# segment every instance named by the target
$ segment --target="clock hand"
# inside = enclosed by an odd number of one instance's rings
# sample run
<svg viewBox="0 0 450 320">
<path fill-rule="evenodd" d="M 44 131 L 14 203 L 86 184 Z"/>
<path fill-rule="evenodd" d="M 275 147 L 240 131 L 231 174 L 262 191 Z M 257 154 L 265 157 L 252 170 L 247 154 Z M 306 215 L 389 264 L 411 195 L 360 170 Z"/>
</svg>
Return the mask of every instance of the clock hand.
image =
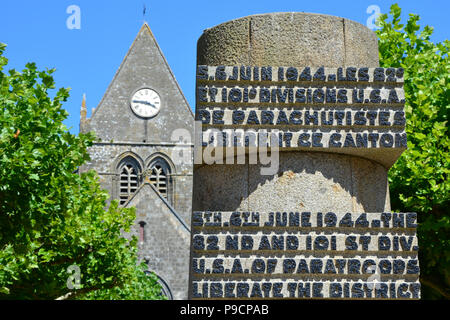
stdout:
<svg viewBox="0 0 450 320">
<path fill-rule="evenodd" d="M 133 103 L 138 103 L 148 105 L 156 109 L 157 109 L 156 106 L 155 106 L 152 104 L 146 101 L 137 100 L 133 100 Z"/>
</svg>

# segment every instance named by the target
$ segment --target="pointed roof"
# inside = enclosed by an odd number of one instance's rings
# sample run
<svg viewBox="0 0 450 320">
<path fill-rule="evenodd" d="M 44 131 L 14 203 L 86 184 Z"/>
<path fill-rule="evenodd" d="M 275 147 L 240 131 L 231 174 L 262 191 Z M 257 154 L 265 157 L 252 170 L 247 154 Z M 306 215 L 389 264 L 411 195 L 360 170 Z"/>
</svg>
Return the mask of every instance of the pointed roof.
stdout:
<svg viewBox="0 0 450 320">
<path fill-rule="evenodd" d="M 189 233 L 190 233 L 190 228 L 181 216 L 177 212 L 167 201 L 156 189 L 149 181 L 145 181 L 134 193 L 125 203 L 123 206 L 126 207 L 131 207 L 135 205 L 138 200 L 145 191 L 151 194 L 152 201 L 157 201 L 160 205 L 168 209 L 168 210 L 177 221 L 181 224 L 183 229 Z M 145 197 L 145 201 L 151 200 L 147 197 Z"/>
<path fill-rule="evenodd" d="M 102 104 L 108 94 L 110 90 L 111 85 L 115 82 L 115 80 L 120 72 L 135 45 L 138 40 L 139 36 L 144 32 L 148 32 L 148 33 L 153 41 L 155 46 L 159 52 L 164 62 L 166 67 L 170 73 L 179 91 L 185 102 L 193 118 L 194 116 L 193 112 L 189 106 L 189 104 L 182 91 L 163 53 L 157 42 L 155 37 L 146 21 L 145 20 L 139 31 L 137 35 L 133 41 L 127 53 L 121 63 L 106 91 L 97 107 L 93 113 L 91 117 L 92 118 Z"/>
</svg>

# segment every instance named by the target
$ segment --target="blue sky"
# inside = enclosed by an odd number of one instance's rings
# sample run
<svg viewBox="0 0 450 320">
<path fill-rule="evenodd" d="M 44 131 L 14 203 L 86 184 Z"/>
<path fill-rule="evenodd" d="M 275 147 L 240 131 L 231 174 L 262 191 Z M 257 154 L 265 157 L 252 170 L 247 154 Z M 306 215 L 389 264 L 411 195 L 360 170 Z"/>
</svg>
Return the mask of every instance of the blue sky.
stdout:
<svg viewBox="0 0 450 320">
<path fill-rule="evenodd" d="M 87 94 L 88 116 L 92 107 L 96 107 L 143 23 L 143 5 L 147 8 L 146 19 L 155 36 L 191 107 L 195 107 L 195 80 L 196 46 L 197 40 L 205 29 L 229 20 L 253 14 L 272 12 L 284 12 L 301 11 L 334 15 L 354 20 L 366 25 L 367 20 L 374 12 L 367 13 L 367 8 L 372 5 L 378 6 L 382 13 L 388 12 L 391 4 L 396 1 L 376 0 L 323 0 L 319 1 L 289 0 L 260 0 L 192 1 L 106 0 L 40 0 L 2 0 L 0 7 L 0 42 L 8 44 L 6 56 L 9 60 L 9 68 L 22 69 L 27 62 L 35 61 L 40 69 L 56 68 L 55 78 L 57 87 L 71 87 L 71 96 L 64 106 L 69 113 L 69 117 L 65 122 L 73 134 L 78 133 L 79 111 L 83 93 Z M 448 0 L 406 0 L 397 2 L 403 10 L 404 18 L 409 13 L 419 14 L 421 18 L 420 25 L 432 25 L 435 30 L 432 40 L 438 42 L 448 39 L 450 3 Z M 70 5 L 79 6 L 81 13 L 80 29 L 67 29 L 66 22 L 71 14 L 65 12 Z"/>
</svg>

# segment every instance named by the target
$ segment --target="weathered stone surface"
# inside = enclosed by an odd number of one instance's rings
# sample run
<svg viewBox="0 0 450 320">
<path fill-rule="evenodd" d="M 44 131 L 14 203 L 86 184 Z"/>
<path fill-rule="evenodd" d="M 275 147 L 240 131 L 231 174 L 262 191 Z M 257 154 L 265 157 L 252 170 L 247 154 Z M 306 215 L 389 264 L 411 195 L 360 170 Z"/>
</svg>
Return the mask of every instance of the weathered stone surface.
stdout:
<svg viewBox="0 0 450 320">
<path fill-rule="evenodd" d="M 343 23 L 341 18 L 324 15 L 289 13 L 279 13 L 268 15 L 258 15 L 249 17 L 249 23 L 251 27 L 250 43 L 252 63 L 257 65 L 272 64 L 276 63 L 279 65 L 291 64 L 294 57 L 306 65 L 314 65 L 323 64 L 322 61 L 327 61 L 326 66 L 331 66 L 339 61 L 343 62 L 345 58 L 344 44 L 344 37 L 342 37 Z M 284 53 L 290 52 L 290 56 Z"/>
<path fill-rule="evenodd" d="M 194 192 L 193 205 L 193 210 L 239 210 L 262 211 L 271 210 L 275 211 L 300 210 L 343 212 L 369 212 L 390 211 L 390 205 L 387 180 L 387 173 L 384 167 L 374 162 L 362 158 L 326 153 L 300 152 L 281 152 L 279 161 L 281 165 L 275 175 L 260 175 L 260 169 L 267 166 L 259 164 L 247 165 L 211 165 L 195 166 L 194 187 L 201 186 L 208 192 Z M 219 182 L 215 179 L 210 177 L 223 177 Z M 207 171 L 209 175 L 203 175 L 203 171 Z"/>
<path fill-rule="evenodd" d="M 229 64 L 237 64 L 248 63 L 249 59 L 249 55 L 248 48 L 249 48 L 248 37 L 250 31 L 249 26 L 249 22 L 245 19 L 238 19 L 225 23 L 204 31 L 204 35 L 198 40 L 197 47 L 197 64 L 204 64 L 207 60 L 209 65 L 211 61 L 222 61 L 221 64 L 229 61 Z M 214 47 L 214 51 L 210 49 Z"/>
<path fill-rule="evenodd" d="M 248 207 L 248 165 L 211 165 L 194 167 L 198 174 L 194 175 L 194 185 L 201 186 L 202 191 L 193 195 L 192 205 L 193 211 L 210 210 L 246 210 Z M 202 170 L 206 170 L 204 175 Z"/>
<path fill-rule="evenodd" d="M 260 165 L 251 165 L 249 176 L 249 205 L 248 210 L 261 211 L 283 211 L 290 210 L 301 211 L 305 210 L 327 212 L 369 212 L 390 211 L 390 203 L 386 201 L 387 191 L 386 179 L 386 174 L 383 167 L 370 161 L 360 158 L 355 158 L 348 156 L 338 156 L 326 153 L 281 152 L 280 157 L 280 167 L 277 173 L 272 176 L 266 176 L 260 175 Z M 359 179 L 370 182 L 363 185 L 365 197 L 356 191 L 361 191 L 361 183 Z M 362 173 L 368 175 L 363 177 Z M 373 210 L 363 210 L 369 208 Z"/>
<path fill-rule="evenodd" d="M 389 212 L 391 208 L 390 203 L 389 189 L 387 172 L 385 168 L 374 162 L 368 161 L 363 161 L 360 159 L 355 157 L 351 160 L 350 164 L 352 172 L 352 178 L 353 185 L 352 189 L 355 208 L 355 212 L 379 212 L 377 211 Z"/>
<path fill-rule="evenodd" d="M 361 66 L 378 66 L 378 44 L 376 34 L 371 30 L 357 22 L 343 18 L 343 26 L 345 41 L 345 61 L 344 65 Z"/>
<path fill-rule="evenodd" d="M 231 65 L 235 64 L 254 65 L 298 65 L 300 61 L 302 65 L 335 67 L 340 66 L 361 66 L 374 67 L 378 66 L 378 47 L 376 38 L 373 32 L 359 24 L 343 18 L 327 15 L 293 12 L 273 13 L 249 16 L 224 23 L 204 31 L 198 42 L 197 49 L 197 65 Z"/>
<path fill-rule="evenodd" d="M 129 235 L 133 235 L 140 239 L 139 223 L 144 222 L 144 241 L 138 243 L 138 254 L 141 261 L 148 260 L 149 270 L 153 271 L 168 284 L 174 299 L 186 299 L 186 289 L 188 285 L 189 265 L 189 252 L 190 230 L 181 218 L 166 205 L 165 205 L 157 191 L 151 184 L 145 183 L 139 190 L 133 198 L 128 202 L 127 207 L 135 207 L 137 214 L 137 222 L 133 227 Z M 147 214 L 150 208 L 151 212 Z"/>
</svg>

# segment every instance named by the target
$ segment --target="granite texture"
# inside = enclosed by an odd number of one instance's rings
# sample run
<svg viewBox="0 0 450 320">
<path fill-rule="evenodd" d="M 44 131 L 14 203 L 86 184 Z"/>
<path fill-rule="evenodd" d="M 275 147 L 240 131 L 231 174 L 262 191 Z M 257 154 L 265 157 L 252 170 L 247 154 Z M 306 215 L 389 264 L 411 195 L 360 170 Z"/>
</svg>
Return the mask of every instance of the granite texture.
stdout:
<svg viewBox="0 0 450 320">
<path fill-rule="evenodd" d="M 248 165 L 229 165 L 223 164 L 195 166 L 194 171 L 194 188 L 193 211 L 211 210 L 224 211 L 238 210 L 261 211 L 298 211 L 307 210 L 327 212 L 377 212 L 390 211 L 390 205 L 386 169 L 378 163 L 363 158 L 319 152 L 280 152 L 280 167 L 275 175 L 261 175 L 260 169 L 264 166 L 258 164 Z"/>
<path fill-rule="evenodd" d="M 294 12 L 274 13 L 249 16 L 223 23 L 210 29 L 206 29 L 198 41 L 197 50 L 197 65 L 212 65 L 273 65 L 277 66 L 286 65 L 324 66 L 328 67 L 343 66 L 355 66 L 374 67 L 378 66 L 378 46 L 376 37 L 374 33 L 359 23 L 338 17 L 326 15 Z"/>
<path fill-rule="evenodd" d="M 224 164 L 220 165 L 195 166 L 194 170 L 196 173 L 193 180 L 193 185 L 201 188 L 201 192 L 198 192 L 193 195 L 192 205 L 193 211 L 212 210 L 227 210 L 248 209 L 248 165 L 228 165 Z"/>
</svg>

